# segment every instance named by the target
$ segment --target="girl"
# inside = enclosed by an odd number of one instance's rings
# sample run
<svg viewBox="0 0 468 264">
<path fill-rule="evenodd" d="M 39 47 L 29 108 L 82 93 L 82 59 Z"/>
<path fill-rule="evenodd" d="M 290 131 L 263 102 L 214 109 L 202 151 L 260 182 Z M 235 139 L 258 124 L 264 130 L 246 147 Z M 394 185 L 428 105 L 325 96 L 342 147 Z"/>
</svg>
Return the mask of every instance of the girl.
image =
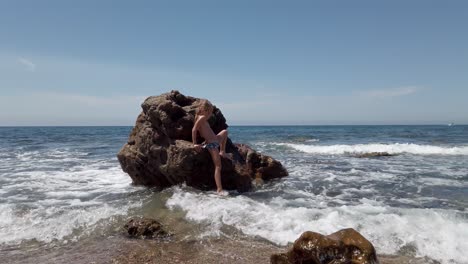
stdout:
<svg viewBox="0 0 468 264">
<path fill-rule="evenodd" d="M 202 100 L 199 105 L 197 111 L 195 119 L 194 126 L 192 130 L 192 139 L 195 149 L 200 152 L 202 148 L 207 149 L 211 155 L 215 168 L 214 176 L 217 188 L 217 193 L 220 195 L 225 196 L 229 194 L 222 189 L 221 176 L 221 156 L 225 157 L 225 150 L 228 134 L 227 130 L 223 130 L 216 135 L 211 128 L 208 121 L 213 112 L 213 105 L 207 100 Z M 204 144 L 202 145 L 197 144 L 197 132 L 201 133 L 200 134 L 205 140 Z"/>
</svg>

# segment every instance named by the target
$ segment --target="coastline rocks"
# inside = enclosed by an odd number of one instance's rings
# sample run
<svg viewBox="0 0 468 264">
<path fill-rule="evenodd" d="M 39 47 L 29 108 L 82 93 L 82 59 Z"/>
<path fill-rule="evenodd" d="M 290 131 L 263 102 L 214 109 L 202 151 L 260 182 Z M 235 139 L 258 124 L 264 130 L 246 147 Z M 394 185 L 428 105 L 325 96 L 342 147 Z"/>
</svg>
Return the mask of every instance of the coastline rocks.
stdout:
<svg viewBox="0 0 468 264">
<path fill-rule="evenodd" d="M 127 142 L 122 148 L 117 156 L 123 170 L 130 175 L 134 184 L 155 187 L 164 188 L 183 183 L 202 190 L 211 190 L 216 188 L 213 176 L 214 168 L 211 157 L 207 150 L 197 152 L 192 146 L 192 129 L 196 112 L 197 106 L 201 99 L 183 95 L 177 91 L 172 91 L 161 95 L 148 97 L 141 105 L 143 110 L 139 115 Z M 279 162 L 268 156 L 260 154 L 246 145 L 240 144 L 233 144 L 229 138 L 226 145 L 226 151 L 231 158 L 222 158 L 222 180 L 223 188 L 228 190 L 249 191 L 252 187 L 252 181 L 267 180 L 288 176 L 287 170 Z M 214 106 L 213 114 L 209 120 L 210 126 L 216 134 L 228 127 L 225 119 L 220 110 Z M 204 140 L 198 137 L 199 144 Z"/>
<path fill-rule="evenodd" d="M 309 231 L 303 233 L 294 243 L 292 248 L 287 253 L 275 254 L 271 256 L 270 260 L 272 264 L 330 264 L 378 264 L 375 250 L 372 244 L 358 232 L 351 228 L 343 229 L 327 236 L 317 233 Z"/>
<path fill-rule="evenodd" d="M 124 228 L 129 236 L 135 238 L 160 238 L 169 236 L 169 233 L 164 230 L 159 222 L 153 219 L 149 218 L 137 218 L 129 220 L 125 225 Z"/>
</svg>

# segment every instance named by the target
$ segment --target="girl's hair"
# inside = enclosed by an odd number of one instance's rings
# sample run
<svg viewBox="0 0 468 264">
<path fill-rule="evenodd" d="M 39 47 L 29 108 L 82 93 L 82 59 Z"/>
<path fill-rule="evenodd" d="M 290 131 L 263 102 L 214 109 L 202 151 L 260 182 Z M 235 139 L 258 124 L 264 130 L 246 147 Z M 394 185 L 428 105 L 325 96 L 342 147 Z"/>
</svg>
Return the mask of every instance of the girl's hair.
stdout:
<svg viewBox="0 0 468 264">
<path fill-rule="evenodd" d="M 198 105 L 198 107 L 196 113 L 195 120 L 197 120 L 199 115 L 211 109 L 212 110 L 214 108 L 210 101 L 206 100 L 207 99 L 202 99 Z"/>
</svg>

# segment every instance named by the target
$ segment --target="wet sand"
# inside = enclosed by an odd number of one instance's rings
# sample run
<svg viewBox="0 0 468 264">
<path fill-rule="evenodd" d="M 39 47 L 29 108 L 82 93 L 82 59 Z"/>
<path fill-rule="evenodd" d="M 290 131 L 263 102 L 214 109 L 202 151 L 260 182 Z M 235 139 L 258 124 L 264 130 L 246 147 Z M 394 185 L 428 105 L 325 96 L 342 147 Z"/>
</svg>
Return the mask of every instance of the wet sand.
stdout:
<svg viewBox="0 0 468 264">
<path fill-rule="evenodd" d="M 117 237 L 104 238 L 101 240 L 83 241 L 69 245 L 46 249 L 29 251 L 4 250 L 0 251 L 0 257 L 3 263 L 67 263 L 71 264 L 98 263 L 269 263 L 269 258 L 271 254 L 285 250 L 283 248 L 263 242 L 255 241 L 246 242 L 233 239 L 218 239 L 188 240 L 178 241 L 170 240 L 164 241 L 137 239 L 132 239 L 121 236 Z"/>
<path fill-rule="evenodd" d="M 230 238 L 183 239 L 155 240 L 133 239 L 121 235 L 110 237 L 95 238 L 57 247 L 39 250 L 26 251 L 4 250 L 0 251 L 0 257 L 3 263 L 64 263 L 73 264 L 96 263 L 111 263 L 115 264 L 132 263 L 185 263 L 189 264 L 242 263 L 250 263 L 254 264 L 269 263 L 271 254 L 285 252 L 288 247 L 280 247 L 265 241 L 244 237 Z M 406 256 L 397 256 L 379 255 L 380 264 L 432 264 L 439 263 L 426 258 L 418 258 Z"/>
<path fill-rule="evenodd" d="M 225 226 L 222 230 L 227 236 L 200 238 L 207 228 L 186 220 L 183 212 L 178 210 L 174 211 L 168 210 L 164 205 L 165 198 L 160 196 L 165 194 L 158 193 L 158 199 L 152 199 L 145 207 L 145 211 L 137 213 L 158 219 L 168 231 L 174 235 L 165 240 L 136 239 L 127 237 L 123 228 L 128 219 L 124 218 L 116 220 L 112 225 L 108 226 L 106 232 L 93 234 L 77 241 L 64 244 L 60 242 L 47 244 L 32 242 L 10 247 L 0 247 L 0 263 L 30 264 L 55 263 L 77 264 L 102 263 L 122 264 L 127 263 L 159 263 L 216 264 L 220 263 L 239 264 L 253 264 L 270 263 L 271 254 L 286 252 L 289 247 L 276 245 L 264 239 L 247 236 L 233 228 Z M 399 256 L 379 255 L 380 264 L 434 264 L 439 263 L 428 259 L 409 256 Z"/>
<path fill-rule="evenodd" d="M 279 247 L 268 243 L 256 241 L 242 241 L 227 239 L 212 239 L 201 242 L 197 241 L 180 243 L 176 245 L 170 243 L 162 245 L 160 244 L 155 245 L 150 243 L 136 249 L 131 249 L 127 252 L 123 251 L 121 256 L 116 257 L 111 260 L 111 263 L 181 263 L 200 264 L 231 263 L 235 264 L 248 263 L 254 264 L 265 263 L 270 263 L 270 256 L 273 254 L 287 251 L 287 247 Z M 381 264 L 437 264 L 438 262 L 425 258 L 418 258 L 403 256 L 399 256 L 379 255 L 379 260 Z"/>
</svg>

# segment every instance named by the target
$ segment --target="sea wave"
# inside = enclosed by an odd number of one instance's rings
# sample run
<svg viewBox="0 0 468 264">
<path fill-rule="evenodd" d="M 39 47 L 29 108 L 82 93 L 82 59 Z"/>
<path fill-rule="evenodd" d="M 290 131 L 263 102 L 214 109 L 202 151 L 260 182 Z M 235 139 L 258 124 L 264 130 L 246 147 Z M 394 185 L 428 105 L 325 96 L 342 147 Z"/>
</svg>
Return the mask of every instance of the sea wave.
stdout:
<svg viewBox="0 0 468 264">
<path fill-rule="evenodd" d="M 65 240 L 61 242 L 75 241 L 80 237 L 86 234 L 93 232 L 93 226 L 103 219 L 107 219 L 111 217 L 121 215 L 126 212 L 130 206 L 121 206 L 117 207 L 105 204 L 98 204 L 91 206 L 87 206 L 80 209 L 69 209 L 63 208 L 37 206 L 37 208 L 23 212 L 18 211 L 17 207 L 8 203 L 7 205 L 0 205 L 0 244 L 17 244 L 29 240 L 34 240 L 49 243 L 54 241 Z M 80 232 L 73 234 L 81 228 Z"/>
<path fill-rule="evenodd" d="M 128 199 L 128 193 L 142 189 L 130 185 L 131 179 L 116 166 L 112 166 L 113 162 L 108 162 L 109 169 L 100 168 L 101 163 L 97 162 L 93 164 L 83 164 L 74 167 L 69 171 L 56 170 L 19 172 L 14 172 L 1 178 L 4 182 L 0 189 L 0 198 L 6 203 L 0 203 L 0 244 L 15 245 L 27 241 L 37 241 L 48 243 L 55 241 L 65 242 L 78 240 L 81 236 L 95 232 L 95 228 L 103 219 L 107 219 L 106 223 L 111 222 L 109 219 L 126 215 L 130 209 L 141 207 L 141 201 Z"/>
<path fill-rule="evenodd" d="M 405 143 L 383 144 L 378 143 L 372 144 L 362 144 L 346 145 L 342 144 L 332 145 L 312 145 L 302 144 L 280 143 L 272 143 L 276 145 L 286 146 L 305 153 L 338 155 L 343 154 L 362 154 L 376 152 L 385 152 L 391 154 L 401 154 L 406 153 L 420 155 L 468 155 L 468 146 L 447 147 L 431 145 L 422 145 L 410 143 Z"/>
<path fill-rule="evenodd" d="M 409 245 L 415 248 L 418 256 L 426 256 L 448 263 L 468 263 L 468 258 L 465 253 L 468 249 L 468 244 L 464 241 L 468 234 L 468 224 L 456 211 L 394 208 L 372 200 L 362 199 L 360 204 L 351 206 L 345 205 L 334 207 L 293 207 L 288 205 L 288 201 L 280 197 L 273 198 L 267 202 L 255 200 L 246 196 L 237 196 L 225 198 L 188 191 L 177 187 L 172 196 L 167 202 L 167 206 L 172 209 L 179 208 L 186 212 L 186 218 L 199 223 L 207 225 L 207 229 L 215 236 L 220 234 L 223 225 L 233 226 L 247 235 L 262 237 L 280 245 L 285 245 L 294 241 L 303 232 L 309 230 L 325 234 L 329 234 L 343 228 L 351 227 L 356 229 L 371 241 L 380 254 L 395 254 L 402 248 Z M 310 198 L 309 204 L 314 204 L 314 199 Z"/>
</svg>

